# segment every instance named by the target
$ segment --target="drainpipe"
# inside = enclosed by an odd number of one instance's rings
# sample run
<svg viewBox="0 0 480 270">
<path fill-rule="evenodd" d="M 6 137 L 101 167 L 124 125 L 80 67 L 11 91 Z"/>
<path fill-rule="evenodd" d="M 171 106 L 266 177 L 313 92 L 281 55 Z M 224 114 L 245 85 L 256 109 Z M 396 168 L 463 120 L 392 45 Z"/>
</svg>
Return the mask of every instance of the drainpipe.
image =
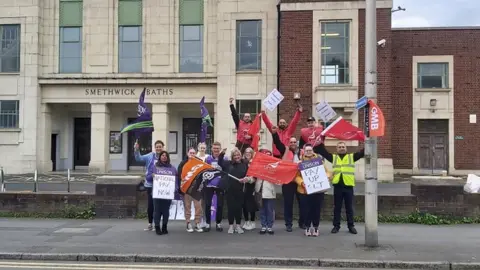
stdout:
<svg viewBox="0 0 480 270">
<path fill-rule="evenodd" d="M 277 87 L 276 87 L 280 92 L 280 86 L 279 88 L 280 82 L 280 49 L 281 29 L 281 19 L 280 0 L 276 6 L 277 8 Z M 280 105 L 281 104 L 277 105 L 277 124 L 280 118 Z"/>
</svg>

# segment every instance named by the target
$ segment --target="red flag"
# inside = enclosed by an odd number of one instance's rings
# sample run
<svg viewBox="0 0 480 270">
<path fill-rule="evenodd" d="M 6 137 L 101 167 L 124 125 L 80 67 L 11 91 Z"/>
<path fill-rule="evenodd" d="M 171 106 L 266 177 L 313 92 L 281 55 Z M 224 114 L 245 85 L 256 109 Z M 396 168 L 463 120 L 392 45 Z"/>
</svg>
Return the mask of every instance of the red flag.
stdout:
<svg viewBox="0 0 480 270">
<path fill-rule="evenodd" d="M 278 185 L 290 183 L 295 177 L 298 171 L 298 164 L 288 161 L 279 159 L 272 156 L 267 155 L 260 152 L 257 152 L 251 162 L 249 168 L 247 172 L 247 176 L 256 177 Z"/>
<path fill-rule="evenodd" d="M 259 131 L 260 133 L 261 121 L 261 114 L 257 114 L 257 115 L 249 129 L 248 134 L 252 137 L 252 141 L 251 146 L 254 150 L 254 151 L 258 151 L 259 144 L 260 138 Z"/>
<path fill-rule="evenodd" d="M 379 137 L 384 136 L 385 128 L 385 119 L 383 113 L 377 104 L 376 104 L 371 100 L 369 100 L 368 103 L 369 104 L 368 111 L 369 109 L 368 116 L 368 129 L 369 133 L 368 133 L 370 137 Z"/>
<path fill-rule="evenodd" d="M 354 140 L 365 141 L 365 134 L 361 130 L 345 120 L 341 117 L 338 117 L 335 121 L 326 128 L 322 133 L 322 135 L 341 140 Z"/>
</svg>

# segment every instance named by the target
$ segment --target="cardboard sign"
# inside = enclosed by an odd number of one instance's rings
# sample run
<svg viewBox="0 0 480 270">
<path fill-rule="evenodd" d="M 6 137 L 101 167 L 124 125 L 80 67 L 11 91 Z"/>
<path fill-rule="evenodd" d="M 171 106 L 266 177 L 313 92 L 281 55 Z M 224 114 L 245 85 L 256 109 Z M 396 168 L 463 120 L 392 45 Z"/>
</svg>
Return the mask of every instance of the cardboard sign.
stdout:
<svg viewBox="0 0 480 270">
<path fill-rule="evenodd" d="M 301 172 L 303 180 L 307 194 L 310 194 L 319 192 L 324 191 L 330 188 L 330 184 L 322 161 L 320 158 L 314 158 L 316 159 L 306 160 L 300 163 L 299 164 L 299 169 Z"/>
<path fill-rule="evenodd" d="M 284 97 L 277 89 L 273 89 L 273 90 L 263 101 L 264 106 L 270 111 L 273 111 L 281 102 L 284 98 Z"/>
<path fill-rule="evenodd" d="M 153 179 L 153 188 L 152 197 L 155 199 L 162 199 L 173 200 L 175 196 L 176 182 L 176 177 L 172 175 L 155 175 Z"/>
</svg>

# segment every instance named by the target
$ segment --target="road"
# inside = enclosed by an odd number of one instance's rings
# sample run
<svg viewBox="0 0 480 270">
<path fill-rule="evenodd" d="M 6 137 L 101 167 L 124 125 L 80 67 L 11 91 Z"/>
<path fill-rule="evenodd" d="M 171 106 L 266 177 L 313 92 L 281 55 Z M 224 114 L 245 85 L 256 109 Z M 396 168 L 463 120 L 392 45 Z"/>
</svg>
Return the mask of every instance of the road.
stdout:
<svg viewBox="0 0 480 270">
<path fill-rule="evenodd" d="M 303 269 L 332 270 L 361 270 L 358 268 L 315 268 L 303 267 L 299 268 L 295 267 L 270 267 L 254 266 L 224 265 L 205 265 L 191 264 L 187 265 L 171 264 L 155 264 L 125 263 L 120 264 L 116 263 L 111 263 L 93 262 L 89 263 L 75 262 L 52 262 L 44 261 L 40 262 L 32 261 L 0 261 L 0 270 L 34 269 L 43 270 L 51 269 L 62 270 L 115 270 L 119 269 L 140 270 L 166 270 L 164 269 L 173 270 L 280 270 Z M 371 269 L 374 270 L 380 270 L 378 269 Z"/>
</svg>

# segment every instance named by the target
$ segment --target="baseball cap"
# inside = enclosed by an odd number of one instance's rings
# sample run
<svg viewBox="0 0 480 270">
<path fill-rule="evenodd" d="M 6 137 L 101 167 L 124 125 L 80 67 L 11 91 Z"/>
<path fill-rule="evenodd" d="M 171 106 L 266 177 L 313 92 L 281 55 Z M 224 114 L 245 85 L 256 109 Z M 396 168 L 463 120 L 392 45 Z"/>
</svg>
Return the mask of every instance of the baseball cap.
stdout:
<svg viewBox="0 0 480 270">
<path fill-rule="evenodd" d="M 315 121 L 317 120 L 313 117 L 309 117 L 307 120 L 307 122 L 310 122 Z"/>
</svg>

